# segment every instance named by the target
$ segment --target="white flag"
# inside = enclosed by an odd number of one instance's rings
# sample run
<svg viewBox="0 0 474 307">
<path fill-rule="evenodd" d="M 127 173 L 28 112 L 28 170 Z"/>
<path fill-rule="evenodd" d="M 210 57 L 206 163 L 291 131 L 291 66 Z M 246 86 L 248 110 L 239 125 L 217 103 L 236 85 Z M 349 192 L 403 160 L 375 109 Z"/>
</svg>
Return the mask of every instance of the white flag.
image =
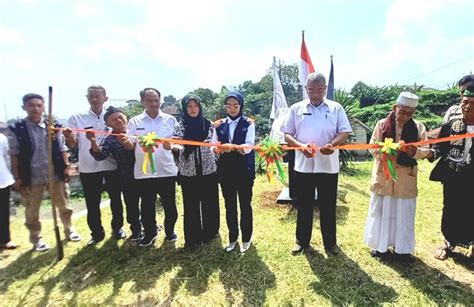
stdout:
<svg viewBox="0 0 474 307">
<path fill-rule="evenodd" d="M 275 56 L 273 59 L 273 100 L 272 107 L 270 115 L 270 119 L 275 119 L 278 115 L 279 109 L 283 109 L 281 108 L 287 109 L 288 105 L 286 99 L 281 83 L 279 75 L 276 67 L 275 60 Z"/>
</svg>

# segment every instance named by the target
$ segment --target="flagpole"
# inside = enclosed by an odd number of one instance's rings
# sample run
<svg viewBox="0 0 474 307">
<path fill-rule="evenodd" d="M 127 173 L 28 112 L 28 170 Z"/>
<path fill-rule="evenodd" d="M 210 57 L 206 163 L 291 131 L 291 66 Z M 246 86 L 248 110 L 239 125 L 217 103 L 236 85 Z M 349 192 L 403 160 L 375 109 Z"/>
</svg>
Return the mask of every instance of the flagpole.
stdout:
<svg viewBox="0 0 474 307">
<path fill-rule="evenodd" d="M 306 97 L 306 91 L 304 82 L 301 80 L 299 81 L 303 82 L 302 87 L 302 96 L 304 100 Z M 302 30 L 302 45 L 304 42 L 304 32 L 306 31 Z"/>
<path fill-rule="evenodd" d="M 334 100 L 335 91 L 334 84 L 334 72 L 333 59 L 333 55 L 331 55 L 330 58 L 330 69 L 327 87 L 327 93 L 326 95 L 327 99 L 332 100 Z"/>
</svg>

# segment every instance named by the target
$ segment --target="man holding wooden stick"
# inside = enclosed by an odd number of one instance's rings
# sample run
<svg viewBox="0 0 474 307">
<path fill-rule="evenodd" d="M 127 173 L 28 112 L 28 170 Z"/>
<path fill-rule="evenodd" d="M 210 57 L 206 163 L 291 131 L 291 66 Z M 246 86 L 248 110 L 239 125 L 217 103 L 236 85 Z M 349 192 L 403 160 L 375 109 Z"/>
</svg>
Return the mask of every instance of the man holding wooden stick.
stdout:
<svg viewBox="0 0 474 307">
<path fill-rule="evenodd" d="M 69 179 L 69 167 L 67 149 L 62 133 L 54 133 L 52 143 L 52 161 L 54 169 L 54 176 L 51 186 L 48 187 L 48 146 L 47 141 L 48 123 L 43 117 L 45 106 L 43 96 L 36 94 L 26 94 L 23 98 L 23 109 L 27 112 L 27 117 L 14 123 L 11 129 L 13 133 L 10 139 L 10 148 L 9 153 L 11 157 L 13 175 L 15 180 L 14 187 L 22 195 L 22 201 L 25 206 L 25 225 L 30 233 L 30 241 L 33 245 L 33 251 L 45 251 L 50 248 L 41 238 L 41 223 L 39 219 L 40 207 L 43 196 L 44 190 L 48 188 L 52 202 L 58 210 L 66 238 L 71 241 L 80 241 L 81 237 L 73 230 L 71 223 L 71 217 L 73 210 L 68 207 L 68 201 L 64 183 Z"/>
</svg>

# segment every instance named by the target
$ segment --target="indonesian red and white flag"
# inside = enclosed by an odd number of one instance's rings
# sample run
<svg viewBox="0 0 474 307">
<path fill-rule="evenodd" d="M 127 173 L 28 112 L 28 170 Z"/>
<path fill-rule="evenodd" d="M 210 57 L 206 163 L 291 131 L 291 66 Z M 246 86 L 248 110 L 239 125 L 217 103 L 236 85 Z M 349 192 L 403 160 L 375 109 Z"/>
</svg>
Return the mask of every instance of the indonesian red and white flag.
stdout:
<svg viewBox="0 0 474 307">
<path fill-rule="evenodd" d="M 314 68 L 309 55 L 305 42 L 304 37 L 304 33 L 302 39 L 301 50 L 299 68 L 299 73 L 298 77 L 302 85 L 304 86 L 306 82 L 307 76 L 311 73 L 315 72 Z M 305 99 L 307 98 L 307 94 L 305 89 L 303 89 L 303 98 Z"/>
</svg>

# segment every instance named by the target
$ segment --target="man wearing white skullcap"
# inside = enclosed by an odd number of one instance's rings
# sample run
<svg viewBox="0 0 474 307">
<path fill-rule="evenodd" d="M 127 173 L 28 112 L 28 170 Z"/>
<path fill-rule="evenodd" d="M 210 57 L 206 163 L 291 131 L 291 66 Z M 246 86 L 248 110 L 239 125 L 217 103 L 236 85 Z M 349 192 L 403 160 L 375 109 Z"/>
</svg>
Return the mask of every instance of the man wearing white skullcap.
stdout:
<svg viewBox="0 0 474 307">
<path fill-rule="evenodd" d="M 371 256 L 382 257 L 388 255 L 389 247 L 393 247 L 398 260 L 405 261 L 411 261 L 415 245 L 415 234 L 414 230 L 417 189 L 417 160 L 428 157 L 432 151 L 426 146 L 417 147 L 409 144 L 427 139 L 425 126 L 412 118 L 418 103 L 418 96 L 408 92 L 402 92 L 398 97 L 394 106 L 388 117 L 379 121 L 373 131 L 371 143 L 382 142 L 387 138 L 391 138 L 396 142 L 403 141 L 409 145 L 403 146 L 402 150 L 397 152 L 394 164 L 398 180 L 387 177 L 384 171 L 384 163 L 381 155 L 377 150 L 373 150 L 374 162 L 371 183 L 371 196 L 365 232 L 365 241 L 371 249 Z"/>
</svg>

